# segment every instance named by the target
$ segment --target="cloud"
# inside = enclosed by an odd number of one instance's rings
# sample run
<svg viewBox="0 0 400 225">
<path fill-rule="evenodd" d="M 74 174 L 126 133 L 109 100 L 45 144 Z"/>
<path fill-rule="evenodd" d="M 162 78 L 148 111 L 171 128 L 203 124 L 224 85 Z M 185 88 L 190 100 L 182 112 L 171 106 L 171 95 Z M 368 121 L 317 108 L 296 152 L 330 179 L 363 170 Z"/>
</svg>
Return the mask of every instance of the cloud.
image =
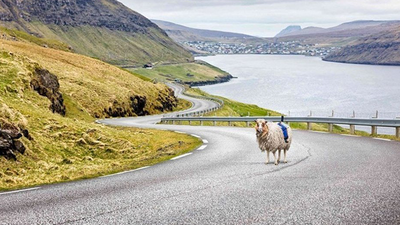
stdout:
<svg viewBox="0 0 400 225">
<path fill-rule="evenodd" d="M 162 1 L 154 0 L 120 0 L 127 6 L 149 18 L 163 20 L 197 28 L 208 29 L 214 29 L 244 33 L 259 36 L 273 36 L 288 25 L 315 26 L 326 27 L 340 24 L 346 22 L 357 20 L 395 20 L 399 19 L 400 5 L 400 1 L 396 0 L 284 0 L 200 0 L 196 1 L 180 0 L 166 0 Z"/>
</svg>

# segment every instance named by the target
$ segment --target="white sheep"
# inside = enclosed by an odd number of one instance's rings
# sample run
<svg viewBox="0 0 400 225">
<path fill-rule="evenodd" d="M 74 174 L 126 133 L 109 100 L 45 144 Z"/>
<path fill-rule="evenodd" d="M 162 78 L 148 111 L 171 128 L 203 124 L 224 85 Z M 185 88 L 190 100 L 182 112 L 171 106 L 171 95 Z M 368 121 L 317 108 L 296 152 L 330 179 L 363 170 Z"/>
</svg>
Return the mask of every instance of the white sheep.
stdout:
<svg viewBox="0 0 400 225">
<path fill-rule="evenodd" d="M 273 152 L 275 163 L 276 166 L 279 163 L 282 149 L 284 152 L 284 163 L 287 163 L 286 154 L 290 147 L 292 139 L 292 131 L 290 127 L 287 127 L 287 131 L 288 137 L 287 142 L 285 141 L 283 132 L 281 127 L 277 123 L 267 122 L 263 119 L 257 119 L 255 128 L 256 130 L 257 141 L 259 145 L 260 151 L 267 151 L 267 159 L 266 164 L 270 163 L 269 162 L 269 152 Z M 276 157 L 276 151 L 278 151 L 278 160 Z"/>
</svg>

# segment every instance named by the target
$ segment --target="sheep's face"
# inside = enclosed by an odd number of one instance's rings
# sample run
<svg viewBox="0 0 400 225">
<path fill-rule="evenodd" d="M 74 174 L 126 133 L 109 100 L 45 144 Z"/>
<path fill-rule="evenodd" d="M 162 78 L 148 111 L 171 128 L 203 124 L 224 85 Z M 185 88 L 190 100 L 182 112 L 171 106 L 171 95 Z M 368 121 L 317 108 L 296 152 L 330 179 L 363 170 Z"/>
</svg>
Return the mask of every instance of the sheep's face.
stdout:
<svg viewBox="0 0 400 225">
<path fill-rule="evenodd" d="M 266 125 L 266 121 L 263 119 L 258 119 L 254 122 L 256 123 L 255 130 L 256 128 L 256 132 L 259 136 L 259 134 L 263 134 L 268 133 L 268 126 Z"/>
</svg>

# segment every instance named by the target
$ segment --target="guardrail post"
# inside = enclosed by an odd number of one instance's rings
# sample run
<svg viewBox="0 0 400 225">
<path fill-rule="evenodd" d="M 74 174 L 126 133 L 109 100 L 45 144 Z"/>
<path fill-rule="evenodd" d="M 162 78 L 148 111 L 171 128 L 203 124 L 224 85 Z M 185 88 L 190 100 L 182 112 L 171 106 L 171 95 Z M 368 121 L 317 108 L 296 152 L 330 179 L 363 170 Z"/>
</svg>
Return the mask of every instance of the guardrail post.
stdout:
<svg viewBox="0 0 400 225">
<path fill-rule="evenodd" d="M 216 126 L 216 121 L 213 121 L 213 126 Z"/>
<path fill-rule="evenodd" d="M 377 133 L 377 126 L 371 126 L 371 135 L 376 135 Z"/>
<path fill-rule="evenodd" d="M 200 121 L 200 125 L 203 126 L 203 121 Z"/>
<path fill-rule="evenodd" d="M 353 135 L 355 134 L 355 125 L 350 125 L 350 134 Z"/>
<path fill-rule="evenodd" d="M 191 120 L 189 120 L 189 125 L 191 125 Z"/>
<path fill-rule="evenodd" d="M 307 122 L 307 130 L 312 130 L 312 124 L 309 122 Z M 309 113 L 308 117 L 312 117 L 312 112 L 310 109 L 310 115 Z"/>
<path fill-rule="evenodd" d="M 232 126 L 232 122 L 230 120 L 228 123 L 228 126 Z"/>
<path fill-rule="evenodd" d="M 312 130 L 312 124 L 309 122 L 307 122 L 307 128 L 308 130 Z"/>
<path fill-rule="evenodd" d="M 333 124 L 328 124 L 328 132 L 331 132 L 332 134 L 333 130 Z"/>
<path fill-rule="evenodd" d="M 400 138 L 400 127 L 396 127 L 396 138 Z"/>
<path fill-rule="evenodd" d="M 247 128 L 248 127 L 250 126 L 250 122 L 247 121 L 246 124 Z"/>
</svg>

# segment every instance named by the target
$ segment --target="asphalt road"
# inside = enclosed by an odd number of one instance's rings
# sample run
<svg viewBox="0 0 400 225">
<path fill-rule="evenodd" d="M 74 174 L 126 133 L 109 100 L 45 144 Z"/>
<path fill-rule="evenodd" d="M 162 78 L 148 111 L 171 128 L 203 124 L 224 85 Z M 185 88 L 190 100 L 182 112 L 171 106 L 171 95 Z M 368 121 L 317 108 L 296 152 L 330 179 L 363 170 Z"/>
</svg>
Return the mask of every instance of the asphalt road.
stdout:
<svg viewBox="0 0 400 225">
<path fill-rule="evenodd" d="M 294 131 L 292 147 L 288 153 L 288 163 L 275 166 L 272 161 L 265 166 L 265 153 L 259 152 L 255 139 L 255 131 L 251 128 L 217 127 L 200 127 L 165 125 L 153 125 L 154 117 L 136 119 L 129 118 L 103 121 L 108 124 L 169 129 L 196 135 L 203 139 L 204 145 L 191 153 L 157 165 L 137 170 L 94 179 L 40 187 L 16 192 L 0 193 L 0 224 L 7 224 L 305 224 L 400 224 L 400 143 L 369 138 L 302 131 Z"/>
</svg>

